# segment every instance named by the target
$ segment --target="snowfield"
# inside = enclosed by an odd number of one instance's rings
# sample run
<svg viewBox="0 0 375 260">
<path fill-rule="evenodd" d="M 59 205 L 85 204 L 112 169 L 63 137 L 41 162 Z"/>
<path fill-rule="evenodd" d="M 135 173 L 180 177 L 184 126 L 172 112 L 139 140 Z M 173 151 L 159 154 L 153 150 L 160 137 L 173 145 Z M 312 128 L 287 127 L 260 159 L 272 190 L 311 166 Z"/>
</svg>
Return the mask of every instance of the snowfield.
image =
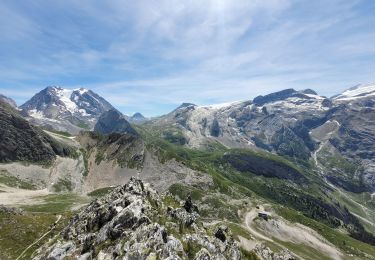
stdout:
<svg viewBox="0 0 375 260">
<path fill-rule="evenodd" d="M 349 89 L 345 91 L 341 94 L 333 98 L 336 100 L 346 101 L 347 100 L 352 100 L 362 98 L 364 97 L 375 96 L 375 84 L 370 84 L 372 85 L 359 85 Z"/>
</svg>

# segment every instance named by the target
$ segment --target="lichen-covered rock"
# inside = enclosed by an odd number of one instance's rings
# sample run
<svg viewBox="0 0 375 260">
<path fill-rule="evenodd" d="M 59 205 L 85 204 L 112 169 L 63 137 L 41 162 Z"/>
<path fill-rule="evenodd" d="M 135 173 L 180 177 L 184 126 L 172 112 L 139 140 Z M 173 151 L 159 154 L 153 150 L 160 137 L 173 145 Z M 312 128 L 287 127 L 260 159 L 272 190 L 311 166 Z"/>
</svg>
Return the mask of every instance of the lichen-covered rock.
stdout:
<svg viewBox="0 0 375 260">
<path fill-rule="evenodd" d="M 260 244 L 255 247 L 254 252 L 263 260 L 295 260 L 296 258 L 289 250 L 285 249 L 277 253 L 273 252 L 270 248 L 263 244 Z"/>
<path fill-rule="evenodd" d="M 4 205 L 0 205 L 0 212 L 3 213 L 11 214 L 16 215 L 23 215 L 24 213 L 22 209 L 12 207 L 8 207 Z"/>
<path fill-rule="evenodd" d="M 145 184 L 139 179 L 133 177 L 128 184 L 119 187 L 105 197 L 95 200 L 79 213 L 73 217 L 68 225 L 57 238 L 45 244 L 34 253 L 33 259 L 117 259 L 191 259 L 242 259 L 241 253 L 228 228 L 220 227 L 216 232 L 216 236 L 210 236 L 204 228 L 197 221 L 199 216 L 197 207 L 189 197 L 182 208 L 174 208 L 164 205 L 163 198 L 147 184 Z"/>
</svg>

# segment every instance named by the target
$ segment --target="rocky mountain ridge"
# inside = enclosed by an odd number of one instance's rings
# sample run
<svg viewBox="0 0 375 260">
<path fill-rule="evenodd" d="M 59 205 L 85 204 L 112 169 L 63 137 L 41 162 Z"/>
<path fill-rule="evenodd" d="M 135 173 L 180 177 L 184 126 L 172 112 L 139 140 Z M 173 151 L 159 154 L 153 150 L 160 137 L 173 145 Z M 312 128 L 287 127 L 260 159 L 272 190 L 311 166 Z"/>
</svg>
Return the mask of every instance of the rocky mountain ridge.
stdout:
<svg viewBox="0 0 375 260">
<path fill-rule="evenodd" d="M 76 134 L 83 129 L 93 129 L 96 124 L 96 130 L 103 133 L 118 132 L 137 133 L 130 123 L 155 132 L 161 137 L 173 143 L 193 148 L 204 148 L 219 144 L 229 148 L 244 148 L 269 151 L 296 160 L 313 161 L 315 167 L 331 182 L 350 191 L 370 191 L 375 189 L 375 161 L 372 153 L 375 143 L 372 137 L 375 133 L 372 122 L 374 113 L 375 93 L 375 85 L 359 85 L 331 98 L 322 97 L 310 89 L 299 91 L 288 89 L 257 97 L 252 100 L 211 106 L 200 106 L 190 103 L 184 103 L 168 114 L 148 121 L 139 112 L 131 117 L 124 116 L 103 99 L 88 89 L 67 90 L 60 87 L 47 87 L 22 106 L 22 112 L 31 123 L 41 125 L 46 129 L 65 131 Z M 332 122 L 337 124 L 332 131 L 326 132 Z"/>
<path fill-rule="evenodd" d="M 5 162 L 19 161 L 43 164 L 51 163 L 56 157 L 57 155 L 62 156 L 68 156 L 74 153 L 74 149 L 57 141 L 37 127 L 34 126 L 19 115 L 18 111 L 8 104 L 0 101 L 0 162 L 4 163 Z"/>
<path fill-rule="evenodd" d="M 145 123 L 149 128 L 156 129 L 161 136 L 193 148 L 204 148 L 216 143 L 232 148 L 244 148 L 266 150 L 296 160 L 302 160 L 306 161 L 314 159 L 315 165 L 323 175 L 341 187 L 353 191 L 375 190 L 375 158 L 372 153 L 375 142 L 372 138 L 375 134 L 373 123 L 375 96 L 375 85 L 360 85 L 332 98 L 320 96 L 312 90 L 297 91 L 293 89 L 288 89 L 263 96 L 258 96 L 252 101 L 237 102 L 218 106 L 199 106 L 189 103 L 184 103 L 170 113 Z M 330 122 L 337 122 L 338 128 L 331 132 L 321 131 Z M 340 164 L 346 164 L 352 170 L 350 174 L 345 172 L 348 169 L 340 169 Z M 322 162 L 330 157 L 330 162 Z M 313 135 L 320 131 L 320 136 Z"/>
<path fill-rule="evenodd" d="M 75 148 L 75 155 L 71 158 L 57 158 L 51 167 L 13 162 L 1 164 L 0 182 L 12 180 L 23 184 L 36 178 L 38 182 L 33 188 L 41 189 L 45 192 L 60 192 L 48 195 L 48 201 L 57 195 L 64 203 L 64 198 L 72 194 L 100 194 L 130 180 L 130 184 L 114 189 L 114 193 L 97 199 L 78 213 L 63 232 L 48 242 L 33 256 L 38 259 L 50 258 L 115 259 L 120 257 L 179 258 L 222 258 L 219 253 L 230 259 L 224 245 L 216 242 L 231 237 L 228 226 L 234 231 L 236 243 L 241 244 L 242 254 L 258 255 L 262 259 L 288 259 L 294 257 L 286 248 L 303 259 L 313 252 L 322 255 L 353 255 L 363 257 L 374 255 L 371 247 L 374 243 L 372 220 L 375 214 L 372 209 L 373 197 L 367 191 L 371 191 L 372 125 L 372 97 L 362 96 L 351 101 L 330 99 L 316 95 L 312 90 L 297 91 L 289 90 L 261 97 L 258 105 L 250 101 L 208 106 L 197 106 L 193 104 L 184 104 L 167 115 L 139 125 L 130 125 L 126 116 L 115 110 L 102 113 L 105 132 L 84 131 L 74 137 L 60 132 L 41 131 L 43 133 Z M 272 237 L 278 231 L 266 223 L 268 218 L 276 219 L 278 223 L 287 223 L 293 229 L 295 222 L 308 226 L 320 234 L 315 236 L 319 240 L 312 244 L 306 240 L 298 247 L 281 244 Z M 197 217 L 201 215 L 204 224 L 198 219 L 194 221 L 198 228 L 183 226 L 180 216 Z M 261 241 L 267 241 L 284 249 L 277 254 L 260 245 Z M 279 234 L 275 237 L 285 242 L 300 241 L 292 231 L 288 231 L 288 239 Z M 318 252 L 325 238 L 336 253 L 332 254 L 328 251 Z M 154 185 L 149 189 L 137 179 L 133 175 Z M 169 240 L 174 245 L 182 244 L 182 250 L 170 247 Z M 154 196 L 153 189 L 167 193 Z M 267 232 L 256 229 L 262 226 L 270 228 Z M 5 186 L 0 187 L 6 193 L 13 190 Z M 4 109 L 18 113 L 7 104 Z M 129 126 L 138 134 L 128 133 Z M 192 199 L 181 204 L 190 194 Z M 163 237 L 163 233 L 166 229 L 167 241 Z M 344 189 L 361 193 L 352 194 Z M 220 247 L 218 252 L 212 245 Z M 268 215 L 264 219 L 260 213 Z"/>
<path fill-rule="evenodd" d="M 13 99 L 8 97 L 1 94 L 0 95 L 0 101 L 8 104 L 14 108 L 17 108 L 17 104 L 16 103 Z"/>
<path fill-rule="evenodd" d="M 130 134 L 137 135 L 137 133 L 134 129 L 126 119 L 126 118 L 122 113 L 115 109 L 111 109 L 102 113 L 94 127 L 94 131 L 102 134 L 119 133 L 126 133 Z"/>
<path fill-rule="evenodd" d="M 242 255 L 237 244 L 231 236 L 230 230 L 226 227 L 220 227 L 211 234 L 201 226 L 198 221 L 199 216 L 198 209 L 192 202 L 190 197 L 182 206 L 167 206 L 162 197 L 147 184 L 136 178 L 132 178 L 129 183 L 116 189 L 104 197 L 96 200 L 72 218 L 69 224 L 57 238 L 48 242 L 38 250 L 33 259 L 60 259 L 65 258 L 94 259 L 214 259 L 242 259 Z"/>
</svg>

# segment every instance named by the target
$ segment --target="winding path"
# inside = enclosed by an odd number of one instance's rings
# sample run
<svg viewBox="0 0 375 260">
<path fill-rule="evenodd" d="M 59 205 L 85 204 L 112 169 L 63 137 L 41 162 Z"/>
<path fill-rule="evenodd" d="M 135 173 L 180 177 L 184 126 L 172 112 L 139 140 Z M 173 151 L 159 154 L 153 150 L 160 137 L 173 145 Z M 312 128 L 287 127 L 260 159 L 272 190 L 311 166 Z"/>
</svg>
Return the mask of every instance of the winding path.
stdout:
<svg viewBox="0 0 375 260">
<path fill-rule="evenodd" d="M 275 243 L 273 240 L 263 235 L 257 231 L 253 228 L 251 227 L 251 223 L 253 219 L 257 216 L 258 213 L 257 213 L 256 209 L 253 209 L 246 213 L 245 218 L 245 223 L 246 227 L 250 233 L 254 235 L 256 237 L 260 239 Z"/>
<path fill-rule="evenodd" d="M 18 260 L 32 247 L 36 244 L 40 242 L 43 238 L 47 236 L 51 231 L 55 229 L 57 224 L 60 220 L 62 216 L 60 215 L 58 215 L 56 220 L 53 224 L 51 228 L 38 239 L 26 248 L 25 247 L 24 251 L 15 259 Z"/>
<path fill-rule="evenodd" d="M 251 226 L 251 223 L 253 220 L 258 214 L 258 212 L 263 211 L 264 211 L 264 209 L 261 205 L 259 209 L 254 208 L 247 212 L 245 216 L 245 225 L 249 232 L 259 239 L 265 240 L 266 241 L 271 242 L 275 244 L 281 248 L 286 248 L 285 246 L 264 235 L 260 233 Z M 291 251 L 294 256 L 300 259 L 304 259 L 304 258 L 292 251 Z"/>
</svg>

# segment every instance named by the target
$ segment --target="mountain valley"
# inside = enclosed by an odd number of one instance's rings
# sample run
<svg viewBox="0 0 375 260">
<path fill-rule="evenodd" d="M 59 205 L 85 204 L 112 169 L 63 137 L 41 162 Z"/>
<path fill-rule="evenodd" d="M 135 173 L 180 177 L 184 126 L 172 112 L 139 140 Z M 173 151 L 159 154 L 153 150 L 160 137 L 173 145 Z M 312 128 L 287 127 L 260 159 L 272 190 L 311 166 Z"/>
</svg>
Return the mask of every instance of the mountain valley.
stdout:
<svg viewBox="0 0 375 260">
<path fill-rule="evenodd" d="M 0 259 L 288 259 L 375 259 L 375 85 L 359 85 L 331 98 L 320 96 L 314 91 L 288 89 L 240 102 L 206 106 L 184 103 L 168 114 L 149 119 L 138 113 L 130 117 L 122 114 L 103 98 L 88 89 L 67 90 L 60 87 L 47 87 L 18 108 L 5 97 L 0 100 L 0 205 L 0 234 L 7 240 L 0 240 Z M 9 225 L 17 226 L 24 234 L 19 236 Z"/>
</svg>

